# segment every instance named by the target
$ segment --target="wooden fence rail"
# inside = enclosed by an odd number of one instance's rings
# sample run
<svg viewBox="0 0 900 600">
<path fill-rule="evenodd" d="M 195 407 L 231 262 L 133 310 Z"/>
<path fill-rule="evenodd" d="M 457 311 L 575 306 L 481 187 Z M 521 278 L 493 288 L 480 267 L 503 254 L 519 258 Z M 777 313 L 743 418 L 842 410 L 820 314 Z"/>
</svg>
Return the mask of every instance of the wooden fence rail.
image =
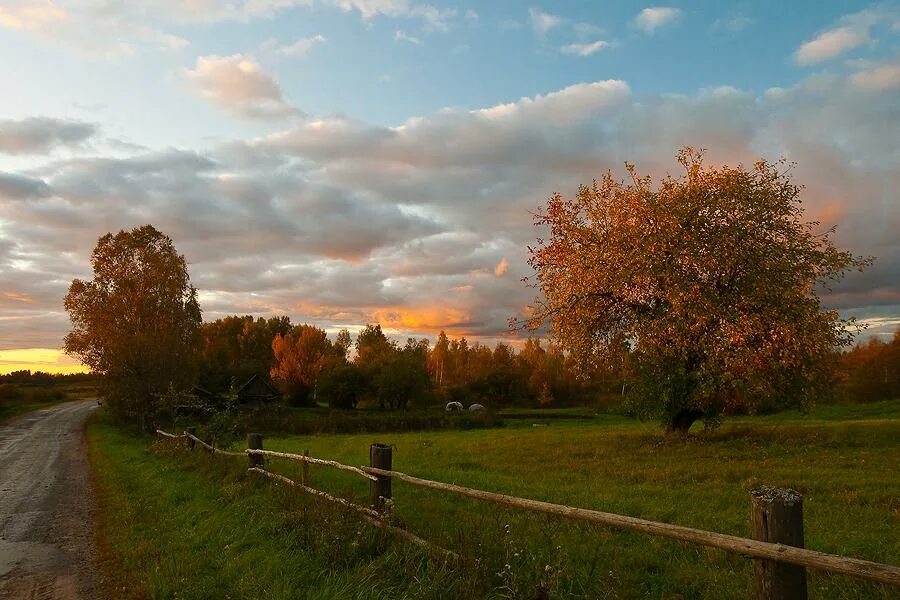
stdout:
<svg viewBox="0 0 900 600">
<path fill-rule="evenodd" d="M 309 493 L 320 497 L 334 503 L 340 504 L 346 507 L 366 515 L 377 518 L 381 517 L 381 513 L 373 509 L 354 504 L 343 498 L 333 496 L 323 491 L 308 486 L 290 479 L 284 476 L 264 469 L 259 467 L 250 467 L 247 471 L 258 473 Z"/>
<path fill-rule="evenodd" d="M 245 452 L 232 452 L 223 450 L 215 447 L 211 444 L 199 438 L 195 435 L 186 431 L 185 431 L 183 436 L 192 441 L 200 444 L 212 452 L 218 454 L 233 456 L 245 456 Z"/>
<path fill-rule="evenodd" d="M 365 472 L 363 469 L 346 465 L 330 460 L 315 458 L 310 456 L 259 449 L 252 449 L 248 448 L 244 453 L 251 455 L 280 458 L 306 463 L 332 467 L 337 469 L 355 473 L 367 479 L 374 481 L 378 480 L 377 476 Z"/>
<path fill-rule="evenodd" d="M 214 452 L 232 455 L 246 454 L 250 462 L 250 470 L 354 509 L 375 525 L 388 528 L 410 542 L 448 557 L 459 557 L 404 530 L 389 525 L 381 516 L 392 507 L 391 481 L 395 479 L 414 485 L 516 508 L 633 531 L 719 549 L 751 558 L 754 562 L 751 597 L 755 599 L 806 598 L 806 567 L 867 580 L 900 588 L 900 567 L 810 550 L 803 547 L 802 497 L 792 490 L 764 487 L 751 491 L 751 521 L 754 540 L 740 537 L 622 515 L 523 498 L 420 478 L 391 469 L 391 447 L 383 444 L 370 445 L 370 466 L 353 467 L 336 461 L 262 449 L 262 436 L 254 437 L 252 446 L 243 453 L 227 452 L 214 448 L 190 433 L 177 436 L 158 430 L 158 434 L 171 438 L 185 437 L 202 444 Z M 309 463 L 355 473 L 369 479 L 372 509 L 361 507 L 308 486 L 308 473 L 304 469 Z M 265 457 L 281 458 L 303 462 L 305 480 L 302 484 L 263 469 L 258 461 Z"/>
</svg>

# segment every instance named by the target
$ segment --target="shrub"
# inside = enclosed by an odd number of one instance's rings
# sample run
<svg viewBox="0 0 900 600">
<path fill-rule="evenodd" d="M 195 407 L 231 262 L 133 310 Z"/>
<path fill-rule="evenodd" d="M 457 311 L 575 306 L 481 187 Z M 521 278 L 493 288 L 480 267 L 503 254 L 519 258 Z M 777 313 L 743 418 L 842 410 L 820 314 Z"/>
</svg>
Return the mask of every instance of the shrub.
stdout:
<svg viewBox="0 0 900 600">
<path fill-rule="evenodd" d="M 347 409 L 356 408 L 360 398 L 367 385 L 365 376 L 359 367 L 351 363 L 344 363 L 336 366 L 331 370 L 324 374 L 318 386 L 316 394 L 318 400 L 327 402 L 330 408 Z"/>
</svg>

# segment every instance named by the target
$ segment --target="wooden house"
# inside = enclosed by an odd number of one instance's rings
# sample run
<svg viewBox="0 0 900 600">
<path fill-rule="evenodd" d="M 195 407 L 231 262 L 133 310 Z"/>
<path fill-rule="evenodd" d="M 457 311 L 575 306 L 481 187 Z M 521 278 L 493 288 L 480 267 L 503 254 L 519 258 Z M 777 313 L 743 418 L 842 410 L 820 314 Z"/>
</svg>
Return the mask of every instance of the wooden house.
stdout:
<svg viewBox="0 0 900 600">
<path fill-rule="evenodd" d="M 238 404 L 258 404 L 271 402 L 279 399 L 281 395 L 273 385 L 263 378 L 258 375 L 254 374 L 245 384 L 238 389 L 237 394 L 237 400 Z"/>
</svg>

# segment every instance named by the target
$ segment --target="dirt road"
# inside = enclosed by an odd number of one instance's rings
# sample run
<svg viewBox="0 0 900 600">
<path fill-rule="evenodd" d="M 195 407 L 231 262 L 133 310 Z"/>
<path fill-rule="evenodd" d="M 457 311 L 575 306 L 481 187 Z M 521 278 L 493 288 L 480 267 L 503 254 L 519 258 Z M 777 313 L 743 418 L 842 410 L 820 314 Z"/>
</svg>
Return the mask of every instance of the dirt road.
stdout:
<svg viewBox="0 0 900 600">
<path fill-rule="evenodd" d="M 86 418 L 98 405 L 92 400 L 66 403 L 24 415 L 0 426 L 0 598 L 57 599 L 87 599 L 96 597 L 93 573 L 93 507 L 83 425 Z"/>
</svg>

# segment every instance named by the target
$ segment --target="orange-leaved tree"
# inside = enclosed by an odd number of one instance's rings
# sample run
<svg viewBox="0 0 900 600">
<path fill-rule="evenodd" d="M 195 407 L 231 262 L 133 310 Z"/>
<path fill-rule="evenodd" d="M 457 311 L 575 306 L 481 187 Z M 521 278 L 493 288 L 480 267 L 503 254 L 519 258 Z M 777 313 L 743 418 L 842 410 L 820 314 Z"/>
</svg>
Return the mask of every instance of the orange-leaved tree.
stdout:
<svg viewBox="0 0 900 600">
<path fill-rule="evenodd" d="M 344 350 L 340 347 L 336 348 L 328 338 L 324 330 L 311 325 L 296 325 L 292 331 L 285 335 L 277 334 L 271 344 L 275 359 L 271 372 L 272 377 L 293 404 L 304 405 L 311 403 L 315 389 L 323 373 L 337 363 L 344 361 Z"/>
<path fill-rule="evenodd" d="M 65 337 L 64 348 L 66 353 L 77 357 L 95 373 L 103 375 L 108 407 L 116 413 L 135 417 L 143 427 L 149 426 L 163 394 L 184 391 L 193 384 L 200 339 L 201 314 L 195 289 L 191 284 L 184 256 L 178 254 L 171 239 L 149 224 L 127 231 L 107 234 L 100 238 L 91 256 L 94 277 L 89 281 L 74 279 L 63 302 L 72 322 L 72 329 Z"/>
<path fill-rule="evenodd" d="M 816 290 L 854 268 L 862 269 L 873 260 L 837 248 L 832 241 L 833 230 L 804 219 L 799 188 L 792 180 L 788 163 L 759 161 L 751 167 L 705 166 L 702 153 L 686 147 L 677 156 L 686 173 L 680 177 L 667 176 L 657 184 L 627 164 L 630 181 L 619 181 L 610 173 L 580 189 L 575 199 L 553 195 L 534 221 L 550 233 L 530 249 L 530 263 L 537 275 L 532 284 L 541 291 L 525 324 L 533 330 L 545 326 L 570 355 L 587 368 L 611 359 L 627 343 L 641 383 L 632 389 L 632 400 L 641 408 L 660 414 L 670 431 L 686 432 L 698 418 L 713 422 L 725 411 L 814 400 L 826 381 L 826 365 L 836 349 L 851 341 L 855 322 L 824 308 Z"/>
</svg>

